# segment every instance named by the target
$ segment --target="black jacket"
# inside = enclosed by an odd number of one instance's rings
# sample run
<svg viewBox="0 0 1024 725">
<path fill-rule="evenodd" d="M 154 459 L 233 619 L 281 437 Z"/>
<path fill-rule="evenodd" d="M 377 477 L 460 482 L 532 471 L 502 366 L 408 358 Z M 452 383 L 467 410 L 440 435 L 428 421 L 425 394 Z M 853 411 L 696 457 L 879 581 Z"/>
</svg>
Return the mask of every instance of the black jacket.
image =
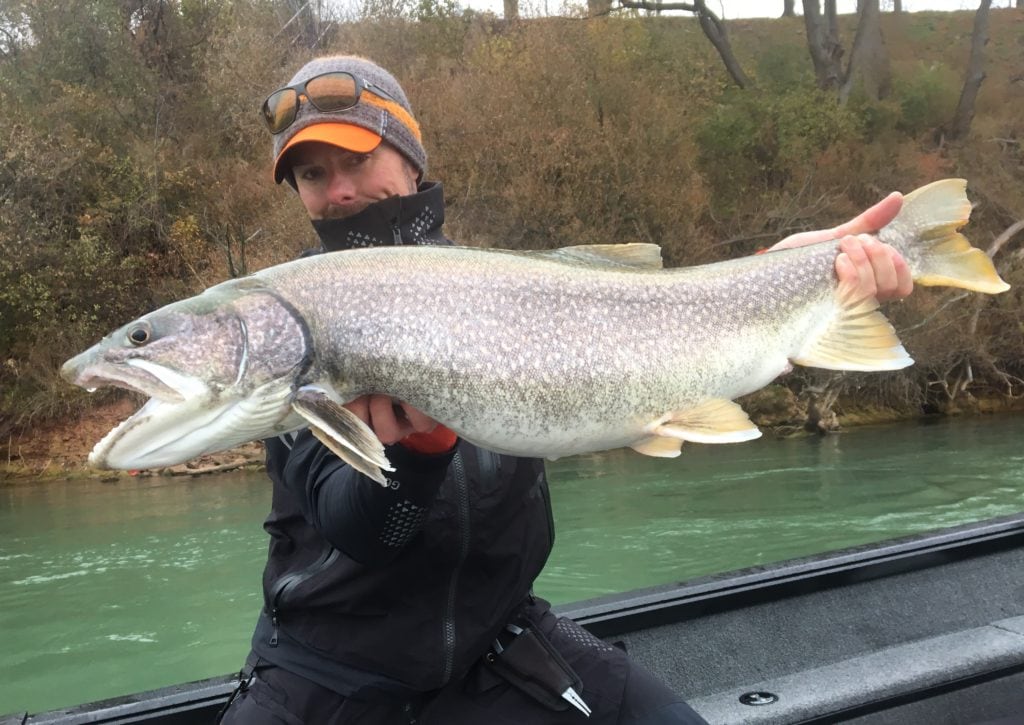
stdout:
<svg viewBox="0 0 1024 725">
<path fill-rule="evenodd" d="M 263 580 L 265 603 L 253 640 L 253 650 L 266 660 L 349 697 L 393 697 L 435 689 L 464 674 L 527 597 L 554 544 L 551 511 L 543 465 L 539 460 L 501 456 L 460 441 L 454 451 L 431 455 L 418 454 L 397 443 L 386 450 L 394 469 L 387 489 L 351 469 L 306 431 L 267 441 L 267 471 L 273 483 L 272 512 L 264 524 L 272 540 Z M 443 199 L 440 185 L 426 183 L 416 194 L 382 201 L 347 219 L 315 222 L 324 251 L 396 243 L 451 243 L 442 236 Z"/>
</svg>

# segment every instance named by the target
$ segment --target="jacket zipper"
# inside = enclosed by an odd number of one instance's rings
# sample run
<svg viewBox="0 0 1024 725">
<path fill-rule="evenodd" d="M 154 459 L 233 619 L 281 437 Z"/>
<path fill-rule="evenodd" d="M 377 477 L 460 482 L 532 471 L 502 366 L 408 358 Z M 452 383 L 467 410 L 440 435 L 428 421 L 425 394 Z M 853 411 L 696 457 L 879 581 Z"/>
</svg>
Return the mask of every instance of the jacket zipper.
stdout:
<svg viewBox="0 0 1024 725">
<path fill-rule="evenodd" d="M 468 555 L 470 542 L 469 498 L 467 479 L 461 453 L 457 451 L 452 461 L 458 500 L 458 528 L 460 539 L 460 548 L 458 560 L 450 578 L 446 611 L 443 626 L 444 645 L 445 653 L 443 683 L 449 683 L 453 673 L 456 643 L 455 620 L 455 608 L 458 583 L 461 571 Z"/>
<path fill-rule="evenodd" d="M 315 562 L 300 570 L 281 577 L 277 582 L 274 588 L 270 603 L 270 613 L 273 630 L 269 643 L 270 647 L 276 647 L 278 643 L 279 618 L 281 606 L 284 601 L 284 595 L 290 590 L 331 566 L 337 559 L 339 555 L 338 550 L 332 547 L 328 547 Z"/>
</svg>

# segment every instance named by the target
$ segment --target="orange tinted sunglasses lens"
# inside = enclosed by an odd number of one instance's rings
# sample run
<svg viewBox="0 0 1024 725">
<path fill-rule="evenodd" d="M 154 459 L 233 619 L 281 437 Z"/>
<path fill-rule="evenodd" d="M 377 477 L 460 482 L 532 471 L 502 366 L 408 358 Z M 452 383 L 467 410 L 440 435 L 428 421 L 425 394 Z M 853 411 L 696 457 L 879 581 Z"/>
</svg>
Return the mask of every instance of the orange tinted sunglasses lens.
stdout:
<svg viewBox="0 0 1024 725">
<path fill-rule="evenodd" d="M 287 128 L 295 119 L 298 107 L 298 92 L 290 87 L 273 93 L 263 104 L 262 111 L 265 121 L 272 134 L 276 134 Z"/>
<path fill-rule="evenodd" d="M 314 78 L 307 82 L 305 89 L 306 95 L 316 108 L 323 112 L 328 112 L 341 110 L 355 106 L 358 101 L 359 91 L 355 78 L 348 73 L 329 73 Z"/>
</svg>

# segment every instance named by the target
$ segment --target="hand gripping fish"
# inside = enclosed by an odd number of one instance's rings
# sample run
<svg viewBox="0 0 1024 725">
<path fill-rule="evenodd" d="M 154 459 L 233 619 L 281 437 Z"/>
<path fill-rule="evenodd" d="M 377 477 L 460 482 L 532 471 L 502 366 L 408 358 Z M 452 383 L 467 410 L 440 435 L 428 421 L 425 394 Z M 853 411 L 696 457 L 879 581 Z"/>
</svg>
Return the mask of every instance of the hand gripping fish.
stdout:
<svg viewBox="0 0 1024 725">
<path fill-rule="evenodd" d="M 95 467 L 133 469 L 160 467 L 307 426 L 341 458 L 380 483 L 390 468 L 384 449 L 369 427 L 342 405 L 365 393 L 385 393 L 414 405 L 470 442 L 500 453 L 551 458 L 627 446 L 649 456 L 678 457 L 683 442 L 732 443 L 757 438 L 760 432 L 733 399 L 761 388 L 795 364 L 838 370 L 876 371 L 900 369 L 913 363 L 873 298 L 856 298 L 855 289 L 838 285 L 834 270 L 838 242 L 823 243 L 691 268 L 661 269 L 660 248 L 647 244 L 595 245 L 531 253 L 454 247 L 393 247 L 347 251 L 304 258 L 217 285 L 131 322 L 63 365 L 62 376 L 81 387 L 118 386 L 150 395 L 149 402 L 98 442 L 88 459 Z M 996 293 L 1009 289 L 988 257 L 957 232 L 971 214 L 963 180 L 947 179 L 909 193 L 899 214 L 878 236 L 902 253 L 917 283 Z"/>
</svg>

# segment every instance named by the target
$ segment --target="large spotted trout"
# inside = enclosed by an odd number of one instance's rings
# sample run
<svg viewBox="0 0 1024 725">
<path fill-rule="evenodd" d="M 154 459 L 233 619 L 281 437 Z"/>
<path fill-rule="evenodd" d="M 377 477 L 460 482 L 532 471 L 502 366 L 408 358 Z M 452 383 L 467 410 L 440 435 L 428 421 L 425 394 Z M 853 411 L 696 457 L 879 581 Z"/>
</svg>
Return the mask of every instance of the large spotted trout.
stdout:
<svg viewBox="0 0 1024 725">
<path fill-rule="evenodd" d="M 913 363 L 875 302 L 838 283 L 834 271 L 838 242 L 823 243 L 691 268 L 661 269 L 660 248 L 642 244 L 582 246 L 537 253 L 453 247 L 394 247 L 346 251 L 304 258 L 218 285 L 131 322 L 63 365 L 64 378 L 82 387 L 119 386 L 146 394 L 151 400 L 101 440 L 88 459 L 96 467 L 131 469 L 158 467 L 307 426 L 340 457 L 379 482 L 390 468 L 383 447 L 369 428 L 342 405 L 365 393 L 385 393 L 407 402 L 475 444 L 501 453 L 552 458 L 625 446 L 660 458 L 679 456 L 683 441 L 733 444 L 761 434 L 733 399 L 761 388 L 794 365 L 857 371 L 895 370 Z M 932 183 L 906 196 L 901 213 L 877 235 L 902 253 L 917 283 L 996 293 L 1007 290 L 988 257 L 958 233 L 971 211 L 962 179 Z"/>
</svg>

